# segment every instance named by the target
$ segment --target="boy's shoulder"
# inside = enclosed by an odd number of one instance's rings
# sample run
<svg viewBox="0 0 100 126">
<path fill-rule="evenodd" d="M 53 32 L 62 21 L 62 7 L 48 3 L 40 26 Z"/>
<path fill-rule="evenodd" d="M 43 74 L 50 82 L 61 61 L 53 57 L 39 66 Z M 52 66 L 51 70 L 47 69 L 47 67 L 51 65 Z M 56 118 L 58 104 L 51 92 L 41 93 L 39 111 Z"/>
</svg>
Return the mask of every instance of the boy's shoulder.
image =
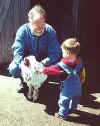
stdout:
<svg viewBox="0 0 100 126">
<path fill-rule="evenodd" d="M 82 61 L 81 57 L 78 57 L 76 60 L 72 61 L 66 58 L 62 58 L 61 61 L 62 62 L 67 65 L 74 66 L 78 64 L 79 62 L 83 62 Z"/>
</svg>

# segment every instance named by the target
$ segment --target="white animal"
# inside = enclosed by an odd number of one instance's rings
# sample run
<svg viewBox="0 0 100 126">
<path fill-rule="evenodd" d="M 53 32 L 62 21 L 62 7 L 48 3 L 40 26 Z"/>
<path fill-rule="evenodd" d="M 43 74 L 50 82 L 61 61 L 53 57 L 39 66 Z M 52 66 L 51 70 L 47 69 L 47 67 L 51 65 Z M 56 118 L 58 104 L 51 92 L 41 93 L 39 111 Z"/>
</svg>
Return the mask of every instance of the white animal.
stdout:
<svg viewBox="0 0 100 126">
<path fill-rule="evenodd" d="M 36 60 L 35 56 L 27 56 L 29 57 L 25 57 L 23 61 L 21 63 L 21 75 L 23 79 L 23 81 L 27 83 L 27 85 L 29 88 L 29 90 L 27 94 L 28 99 L 35 101 L 38 99 L 39 91 L 38 89 L 42 86 L 43 82 L 47 79 L 47 75 L 46 75 L 42 73 L 37 72 L 38 69 L 43 69 L 43 67 L 42 63 L 41 63 L 37 61 Z"/>
</svg>

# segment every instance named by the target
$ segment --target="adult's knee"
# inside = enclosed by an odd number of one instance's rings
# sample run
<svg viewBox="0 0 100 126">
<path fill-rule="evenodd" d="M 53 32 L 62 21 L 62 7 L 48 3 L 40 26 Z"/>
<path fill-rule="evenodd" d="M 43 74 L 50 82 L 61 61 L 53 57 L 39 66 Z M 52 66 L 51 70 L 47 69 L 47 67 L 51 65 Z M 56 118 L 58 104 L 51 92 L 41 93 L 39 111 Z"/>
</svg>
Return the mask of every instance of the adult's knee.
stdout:
<svg viewBox="0 0 100 126">
<path fill-rule="evenodd" d="M 12 62 L 9 66 L 8 69 L 10 75 L 16 78 L 19 77 L 20 77 L 21 70 L 19 68 L 16 64 Z"/>
</svg>

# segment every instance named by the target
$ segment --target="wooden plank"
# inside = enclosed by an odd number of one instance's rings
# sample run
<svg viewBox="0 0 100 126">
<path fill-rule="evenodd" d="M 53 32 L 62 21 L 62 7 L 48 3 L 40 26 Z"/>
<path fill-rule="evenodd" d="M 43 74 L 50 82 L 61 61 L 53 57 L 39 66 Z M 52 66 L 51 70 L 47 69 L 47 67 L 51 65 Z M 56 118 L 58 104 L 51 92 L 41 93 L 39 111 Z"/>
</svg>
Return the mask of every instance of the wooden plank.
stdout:
<svg viewBox="0 0 100 126">
<path fill-rule="evenodd" d="M 10 1 L 9 9 L 7 10 L 5 18 L 3 21 L 2 30 L 1 28 L 0 37 L 0 64 L 2 63 L 6 63 L 11 62 L 12 58 L 12 52 L 11 47 L 14 41 L 16 32 L 19 27 L 23 24 L 27 22 L 27 14 L 30 8 L 30 4 L 31 4 L 30 0 L 14 0 Z M 10 0 L 2 0 L 5 1 L 8 5 L 8 1 Z M 0 8 L 4 8 L 1 6 L 0 4 Z M 1 0 L 0 2 L 1 4 Z"/>
</svg>

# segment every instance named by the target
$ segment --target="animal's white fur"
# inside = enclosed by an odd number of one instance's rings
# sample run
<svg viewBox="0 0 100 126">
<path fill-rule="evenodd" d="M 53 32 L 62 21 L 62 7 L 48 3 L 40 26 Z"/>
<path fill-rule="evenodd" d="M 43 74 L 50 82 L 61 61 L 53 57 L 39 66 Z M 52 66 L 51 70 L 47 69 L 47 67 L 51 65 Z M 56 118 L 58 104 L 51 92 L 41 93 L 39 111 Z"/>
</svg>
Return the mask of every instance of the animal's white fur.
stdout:
<svg viewBox="0 0 100 126">
<path fill-rule="evenodd" d="M 47 75 L 46 75 L 42 73 L 37 72 L 38 69 L 42 69 L 43 67 L 42 63 L 38 62 L 34 56 L 29 56 L 27 57 L 26 57 L 29 61 L 29 67 L 25 66 L 24 61 L 25 63 L 25 58 L 24 59 L 21 63 L 21 74 L 24 81 L 25 83 L 26 81 L 28 88 L 29 86 L 29 90 L 27 96 L 30 100 L 33 96 L 33 100 L 37 100 L 38 96 L 38 90 L 46 79 L 47 79 Z"/>
</svg>

